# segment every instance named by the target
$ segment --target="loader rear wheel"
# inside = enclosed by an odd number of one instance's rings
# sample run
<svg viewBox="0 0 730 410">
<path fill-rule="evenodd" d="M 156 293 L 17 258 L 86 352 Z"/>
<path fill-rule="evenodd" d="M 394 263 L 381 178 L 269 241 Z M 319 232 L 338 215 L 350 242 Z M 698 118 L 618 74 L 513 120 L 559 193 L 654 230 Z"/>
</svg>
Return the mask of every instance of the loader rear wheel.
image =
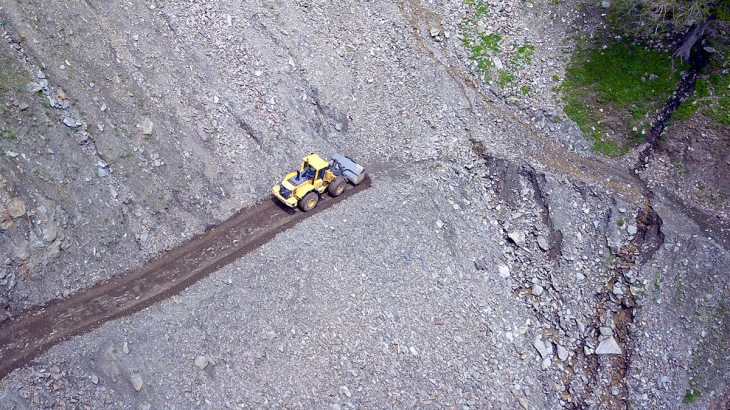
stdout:
<svg viewBox="0 0 730 410">
<path fill-rule="evenodd" d="M 328 187 L 328 192 L 332 197 L 336 197 L 340 195 L 344 192 L 345 188 L 346 182 L 344 178 L 337 176 L 333 181 Z"/>
<path fill-rule="evenodd" d="M 319 196 L 315 191 L 311 191 L 305 195 L 299 202 L 299 207 L 303 212 L 307 212 L 315 208 L 319 200 Z"/>
</svg>

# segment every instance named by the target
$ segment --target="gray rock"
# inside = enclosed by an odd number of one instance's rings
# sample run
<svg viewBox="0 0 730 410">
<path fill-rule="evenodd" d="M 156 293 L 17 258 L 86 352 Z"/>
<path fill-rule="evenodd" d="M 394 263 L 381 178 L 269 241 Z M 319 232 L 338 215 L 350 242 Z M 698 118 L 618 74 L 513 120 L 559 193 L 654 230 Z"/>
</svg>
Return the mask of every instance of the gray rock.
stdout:
<svg viewBox="0 0 730 410">
<path fill-rule="evenodd" d="M 206 368 L 208 366 L 209 362 L 208 358 L 205 356 L 196 356 L 194 363 L 197 367 L 201 369 L 201 370 Z"/>
<path fill-rule="evenodd" d="M 277 335 L 274 331 L 270 331 L 266 333 L 267 337 L 271 340 L 275 339 L 277 336 Z"/>
<path fill-rule="evenodd" d="M 541 235 L 537 237 L 537 242 L 539 247 L 544 251 L 548 251 L 550 248 L 549 249 L 549 244 L 547 240 L 544 236 Z"/>
<path fill-rule="evenodd" d="M 526 238 L 524 233 L 520 231 L 515 231 L 508 234 L 509 238 L 513 241 L 520 247 L 524 246 Z"/>
<path fill-rule="evenodd" d="M 539 297 L 540 296 L 543 294 L 544 290 L 542 286 L 535 284 L 532 289 L 532 294 Z"/>
<path fill-rule="evenodd" d="M 633 225 L 628 225 L 627 228 L 626 227 L 628 233 L 633 236 L 634 235 L 638 232 L 637 227 Z"/>
<path fill-rule="evenodd" d="M 43 86 L 40 84 L 36 82 L 30 82 L 27 87 L 30 92 L 33 93 L 39 92 L 43 90 Z"/>
<path fill-rule="evenodd" d="M 73 118 L 69 117 L 65 117 L 63 120 L 63 123 L 67 126 L 71 128 L 75 128 L 79 126 L 79 125 Z"/>
<path fill-rule="evenodd" d="M 622 354 L 622 351 L 620 347 L 613 337 L 609 337 L 601 342 L 594 353 L 599 354 Z"/>
<path fill-rule="evenodd" d="M 146 232 L 142 232 L 140 235 L 140 241 L 143 243 L 145 243 L 148 239 L 149 234 Z"/>
<path fill-rule="evenodd" d="M 540 335 L 537 335 L 533 342 L 533 345 L 536 349 L 540 355 L 543 360 L 547 359 L 549 354 L 549 352 L 547 348 Z"/>
<path fill-rule="evenodd" d="M 479 259 L 475 260 L 475 268 L 478 270 L 487 270 L 488 268 L 487 262 L 483 259 Z"/>
<path fill-rule="evenodd" d="M 142 378 L 139 374 L 135 373 L 131 375 L 130 380 L 134 389 L 139 392 L 141 389 L 143 385 L 143 380 Z"/>
<path fill-rule="evenodd" d="M 94 374 L 91 375 L 91 380 L 94 385 L 98 384 L 99 380 L 98 376 Z"/>
<path fill-rule="evenodd" d="M 149 118 L 145 118 L 141 123 L 137 124 L 137 128 L 140 129 L 140 130 L 143 135 L 151 135 L 154 127 L 153 123 Z"/>
<path fill-rule="evenodd" d="M 563 346 L 559 345 L 557 345 L 557 354 L 559 359 L 564 362 L 565 361 L 566 361 L 569 355 L 569 352 Z"/>
<path fill-rule="evenodd" d="M 613 336 L 613 330 L 610 328 L 612 327 L 604 326 L 600 328 L 600 332 L 602 336 Z"/>
<path fill-rule="evenodd" d="M 625 291 L 624 290 L 624 286 L 622 283 L 618 282 L 616 282 L 613 287 L 612 290 L 613 293 L 618 296 L 624 295 Z"/>
<path fill-rule="evenodd" d="M 129 354 L 129 349 L 128 342 L 125 341 L 123 344 L 122 349 L 123 353 L 128 354 Z"/>
</svg>

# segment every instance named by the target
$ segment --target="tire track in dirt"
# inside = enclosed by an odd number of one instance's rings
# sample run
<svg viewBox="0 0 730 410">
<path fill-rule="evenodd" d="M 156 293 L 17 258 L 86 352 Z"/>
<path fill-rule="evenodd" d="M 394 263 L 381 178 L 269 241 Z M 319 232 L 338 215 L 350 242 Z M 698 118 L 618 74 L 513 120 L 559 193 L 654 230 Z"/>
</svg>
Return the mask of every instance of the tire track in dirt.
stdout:
<svg viewBox="0 0 730 410">
<path fill-rule="evenodd" d="M 251 208 L 241 210 L 228 220 L 208 230 L 204 234 L 169 252 L 140 269 L 126 273 L 96 285 L 71 297 L 50 302 L 47 306 L 35 308 L 0 325 L 0 378 L 5 377 L 13 370 L 27 363 L 54 345 L 74 336 L 85 333 L 97 328 L 107 321 L 132 314 L 180 292 L 201 279 L 218 270 L 273 239 L 277 234 L 292 227 L 306 218 L 324 210 L 349 197 L 370 187 L 371 179 L 366 175 L 365 180 L 357 186 L 347 185 L 347 190 L 340 196 L 334 199 L 324 195 L 316 208 L 306 214 L 297 210 L 289 209 L 274 198 L 263 202 Z"/>
</svg>

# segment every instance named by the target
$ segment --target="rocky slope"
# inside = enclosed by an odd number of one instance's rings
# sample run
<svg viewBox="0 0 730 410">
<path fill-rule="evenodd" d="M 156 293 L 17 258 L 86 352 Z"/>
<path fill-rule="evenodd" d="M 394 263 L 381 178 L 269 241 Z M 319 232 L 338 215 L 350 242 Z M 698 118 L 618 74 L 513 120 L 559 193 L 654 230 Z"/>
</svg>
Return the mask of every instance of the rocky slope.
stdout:
<svg viewBox="0 0 730 410">
<path fill-rule="evenodd" d="M 7 42 L 2 51 L 4 112 L 3 133 L 0 190 L 3 316 L 13 315 L 143 264 L 244 207 L 268 197 L 269 187 L 306 153 L 342 151 L 368 166 L 374 187 L 278 235 L 272 242 L 167 301 L 64 343 L 1 381 L 0 398 L 18 408 L 296 407 L 543 408 L 679 408 L 688 390 L 702 391 L 692 406 L 722 408 L 727 402 L 727 342 L 728 255 L 722 232 L 706 232 L 660 191 L 650 192 L 629 170 L 636 156 L 617 162 L 592 157 L 575 126 L 559 116 L 559 105 L 550 89 L 553 76 L 560 76 L 571 30 L 587 30 L 599 11 L 576 4 L 492 2 L 487 30 L 501 34 L 505 45 L 535 44 L 534 58 L 507 88 L 480 79 L 459 37 L 463 21 L 474 16 L 474 8 L 460 2 L 205 2 L 75 1 L 48 4 L 30 1 L 2 5 L 0 12 Z"/>
</svg>

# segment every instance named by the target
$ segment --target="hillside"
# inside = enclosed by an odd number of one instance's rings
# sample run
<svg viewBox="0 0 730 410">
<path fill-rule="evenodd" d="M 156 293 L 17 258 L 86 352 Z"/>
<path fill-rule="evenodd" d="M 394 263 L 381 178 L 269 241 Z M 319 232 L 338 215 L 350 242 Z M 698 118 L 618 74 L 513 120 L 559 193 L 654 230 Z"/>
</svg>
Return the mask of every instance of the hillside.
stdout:
<svg viewBox="0 0 730 410">
<path fill-rule="evenodd" d="M 618 408 L 728 408 L 730 261 L 726 215 L 674 193 L 665 168 L 641 168 L 640 146 L 615 159 L 594 152 L 578 126 L 564 115 L 556 87 L 564 75 L 578 36 L 589 36 L 602 24 L 601 11 L 594 3 L 433 1 L 371 2 L 281 1 L 49 1 L 25 0 L 0 5 L 2 115 L 0 131 L 0 333 L 30 310 L 83 294 L 94 285 L 134 272 L 195 238 L 211 236 L 212 227 L 271 201 L 270 189 L 307 154 L 341 152 L 364 164 L 373 185 L 279 233 L 271 240 L 172 297 L 59 344 L 0 380 L 0 400 L 14 408 Z M 723 141 L 724 130 L 713 130 L 714 141 Z"/>
</svg>

